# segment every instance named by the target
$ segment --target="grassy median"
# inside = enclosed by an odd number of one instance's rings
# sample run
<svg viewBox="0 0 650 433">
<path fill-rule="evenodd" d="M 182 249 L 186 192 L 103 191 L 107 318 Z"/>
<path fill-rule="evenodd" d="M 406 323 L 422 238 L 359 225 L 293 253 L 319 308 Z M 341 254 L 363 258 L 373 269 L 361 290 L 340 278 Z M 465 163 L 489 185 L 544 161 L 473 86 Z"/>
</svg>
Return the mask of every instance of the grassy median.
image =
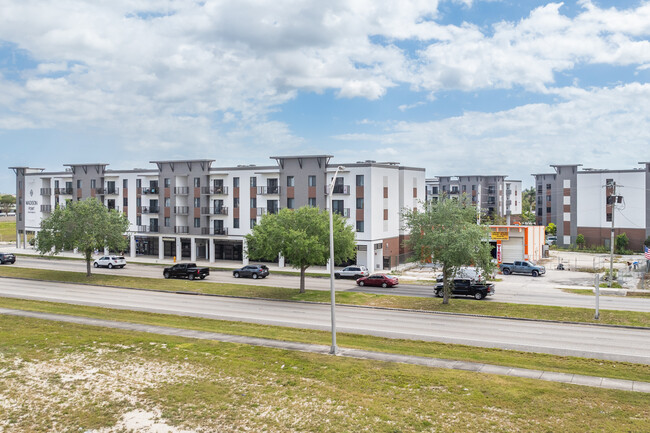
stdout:
<svg viewBox="0 0 650 433">
<path fill-rule="evenodd" d="M 472 299 L 454 298 L 445 306 L 440 298 L 427 298 L 372 294 L 353 292 L 336 292 L 336 302 L 341 304 L 399 308 L 428 311 L 473 314 L 534 319 L 539 320 L 550 320 L 646 327 L 650 327 L 650 313 L 608 310 L 600 310 L 600 320 L 594 320 L 594 310 L 590 309 L 505 303 L 496 302 L 492 299 L 485 301 L 477 301 Z M 258 298 L 323 302 L 330 303 L 330 294 L 326 291 L 307 290 L 305 294 L 300 294 L 297 289 L 213 282 L 209 280 L 199 281 L 175 280 L 165 280 L 161 278 L 148 278 L 98 274 L 86 277 L 84 273 L 64 271 L 45 270 L 3 266 L 0 270 L 0 276 L 13 277 L 63 282 L 158 290 L 195 292 L 199 293 Z"/>
<path fill-rule="evenodd" d="M 0 316 L 0 386 L 3 403 L 0 407 L 0 429 L 7 433 L 30 431 L 92 431 L 103 428 L 115 431 L 173 430 L 212 431 L 330 432 L 357 431 L 379 432 L 458 431 L 528 432 L 645 431 L 650 417 L 647 394 L 590 388 L 525 379 L 346 358 L 117 330 L 25 318 Z"/>
</svg>

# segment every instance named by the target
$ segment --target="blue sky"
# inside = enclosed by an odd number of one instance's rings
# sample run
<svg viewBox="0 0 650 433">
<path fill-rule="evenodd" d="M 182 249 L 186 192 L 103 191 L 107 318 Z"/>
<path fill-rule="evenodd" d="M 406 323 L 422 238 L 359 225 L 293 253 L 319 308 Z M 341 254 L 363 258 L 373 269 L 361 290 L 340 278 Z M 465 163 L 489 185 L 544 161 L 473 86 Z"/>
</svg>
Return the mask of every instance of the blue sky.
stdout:
<svg viewBox="0 0 650 433">
<path fill-rule="evenodd" d="M 31 166 L 58 172 L 67 163 L 104 162 L 116 170 L 150 166 L 149 160 L 211 158 L 218 167 L 242 164 L 273 164 L 269 156 L 331 153 L 338 164 L 368 159 L 425 167 L 428 176 L 463 174 L 506 174 L 531 186 L 531 173 L 551 172 L 550 164 L 580 163 L 587 167 L 629 169 L 650 157 L 650 0 L 606 1 L 418 0 L 401 2 L 373 0 L 308 1 L 174 1 L 117 0 L 110 2 L 63 0 L 51 3 L 34 0 L 5 0 L 0 18 L 0 145 L 0 192 L 14 192 L 14 175 L 8 166 Z"/>
</svg>

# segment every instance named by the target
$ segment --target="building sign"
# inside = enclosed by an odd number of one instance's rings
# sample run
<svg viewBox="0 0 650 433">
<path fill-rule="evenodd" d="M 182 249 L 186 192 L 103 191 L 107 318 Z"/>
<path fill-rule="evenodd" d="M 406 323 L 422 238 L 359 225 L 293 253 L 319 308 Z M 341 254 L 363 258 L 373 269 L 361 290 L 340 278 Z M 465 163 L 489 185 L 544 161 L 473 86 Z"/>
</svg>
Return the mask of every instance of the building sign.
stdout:
<svg viewBox="0 0 650 433">
<path fill-rule="evenodd" d="M 494 240 L 509 240 L 509 232 L 491 232 L 491 239 Z"/>
<path fill-rule="evenodd" d="M 497 245 L 497 262 L 500 263 L 501 263 L 502 259 L 502 246 L 500 242 Z"/>
<path fill-rule="evenodd" d="M 26 208 L 26 212 L 30 214 L 34 214 L 37 212 L 38 202 L 37 200 L 26 200 L 25 202 Z M 34 194 L 33 189 L 30 189 L 29 193 L 30 199 Z"/>
</svg>

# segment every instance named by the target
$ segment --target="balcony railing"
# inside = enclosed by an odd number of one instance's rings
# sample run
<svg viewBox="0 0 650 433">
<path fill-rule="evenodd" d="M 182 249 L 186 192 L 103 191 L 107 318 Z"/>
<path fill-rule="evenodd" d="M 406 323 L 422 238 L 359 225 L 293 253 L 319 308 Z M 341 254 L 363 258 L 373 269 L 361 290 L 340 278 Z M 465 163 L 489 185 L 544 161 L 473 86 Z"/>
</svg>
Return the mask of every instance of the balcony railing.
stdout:
<svg viewBox="0 0 650 433">
<path fill-rule="evenodd" d="M 174 229 L 174 233 L 188 233 L 189 231 L 189 227 L 187 226 L 175 226 Z"/>
<path fill-rule="evenodd" d="M 208 188 L 208 190 L 209 194 L 216 195 L 227 195 L 228 193 L 228 187 L 226 186 L 213 186 Z"/>
<path fill-rule="evenodd" d="M 69 188 L 55 188 L 55 194 L 70 195 L 74 194 L 73 193 L 73 189 L 71 187 Z"/>
<path fill-rule="evenodd" d="M 257 194 L 260 195 L 279 195 L 281 190 L 281 186 L 258 186 L 257 190 Z"/>
<path fill-rule="evenodd" d="M 159 227 L 157 226 L 143 225 L 139 225 L 137 229 L 139 231 L 137 232 L 146 233 L 155 233 L 159 232 Z"/>
<path fill-rule="evenodd" d="M 41 188 L 40 190 L 40 194 L 46 196 L 47 196 L 51 195 L 52 191 L 52 189 L 50 188 Z"/>
<path fill-rule="evenodd" d="M 151 214 L 158 214 L 160 209 L 158 208 L 160 207 L 152 206 L 145 206 L 141 207 L 142 212 L 140 213 Z"/>
<path fill-rule="evenodd" d="M 207 235 L 218 235 L 223 236 L 228 234 L 228 228 L 224 227 L 220 228 L 216 228 L 212 227 L 210 228 L 202 228 L 202 234 Z"/>
<path fill-rule="evenodd" d="M 201 215 L 207 215 L 211 214 L 210 208 L 208 207 L 201 207 Z"/>
<path fill-rule="evenodd" d="M 142 188 L 142 194 L 159 194 L 160 189 L 158 188 L 160 187 L 144 187 L 146 188 Z"/>
<path fill-rule="evenodd" d="M 334 213 L 336 213 L 346 218 L 349 218 L 350 216 L 350 208 L 345 208 L 341 209 L 333 209 Z"/>
<path fill-rule="evenodd" d="M 228 215 L 228 207 L 220 206 L 222 207 L 216 207 L 212 208 L 212 212 L 210 212 L 214 215 Z"/>
<path fill-rule="evenodd" d="M 350 185 L 334 185 L 333 192 L 333 194 L 342 194 L 349 195 L 350 193 Z M 328 186 L 324 187 L 325 192 L 326 196 L 328 193 Z"/>
<path fill-rule="evenodd" d="M 189 187 L 175 187 L 174 190 L 174 194 L 179 195 L 188 195 L 189 193 Z"/>
<path fill-rule="evenodd" d="M 175 213 L 179 215 L 185 215 L 189 214 L 189 207 L 187 206 L 177 206 L 175 207 L 174 208 L 174 213 Z"/>
<path fill-rule="evenodd" d="M 118 195 L 119 193 L 119 188 L 104 188 L 100 187 L 94 189 L 96 194 L 105 195 Z"/>
<path fill-rule="evenodd" d="M 52 206 L 50 205 L 41 205 L 40 207 L 40 211 L 46 213 L 50 213 L 52 210 Z"/>
</svg>

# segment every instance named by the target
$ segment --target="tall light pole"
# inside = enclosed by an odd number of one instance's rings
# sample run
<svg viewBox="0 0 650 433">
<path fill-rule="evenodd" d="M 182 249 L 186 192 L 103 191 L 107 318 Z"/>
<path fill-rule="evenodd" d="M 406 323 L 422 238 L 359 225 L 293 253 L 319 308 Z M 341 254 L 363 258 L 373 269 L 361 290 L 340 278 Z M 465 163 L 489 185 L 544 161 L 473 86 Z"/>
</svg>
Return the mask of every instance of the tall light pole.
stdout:
<svg viewBox="0 0 650 433">
<path fill-rule="evenodd" d="M 334 245 L 333 222 L 333 215 L 332 198 L 335 182 L 339 171 L 344 170 L 344 166 L 338 166 L 332 179 L 329 185 L 328 197 L 329 213 L 330 211 L 329 220 L 329 227 L 330 231 L 329 235 L 330 243 L 330 280 L 331 302 L 331 324 L 332 342 L 329 354 L 337 354 L 336 335 L 335 304 L 334 269 Z"/>
</svg>

